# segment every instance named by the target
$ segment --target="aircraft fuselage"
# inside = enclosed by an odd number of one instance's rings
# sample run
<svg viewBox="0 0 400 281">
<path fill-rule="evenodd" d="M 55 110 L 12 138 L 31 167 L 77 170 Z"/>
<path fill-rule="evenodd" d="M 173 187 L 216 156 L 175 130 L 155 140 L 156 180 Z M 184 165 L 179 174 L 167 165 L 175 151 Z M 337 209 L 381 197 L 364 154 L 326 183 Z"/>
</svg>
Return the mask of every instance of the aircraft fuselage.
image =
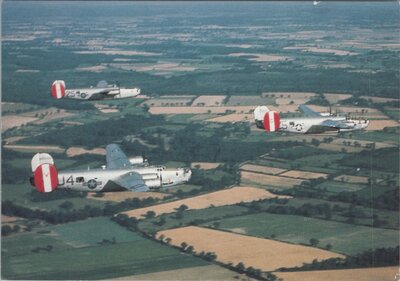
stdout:
<svg viewBox="0 0 400 281">
<path fill-rule="evenodd" d="M 157 189 L 163 187 L 167 187 L 188 182 L 191 176 L 191 171 L 183 168 L 171 169 L 166 169 L 160 166 L 152 166 L 148 167 L 132 167 L 120 169 L 94 169 L 82 170 L 60 171 L 58 174 L 58 180 L 59 184 L 57 188 L 79 191 L 101 192 L 114 191 L 122 191 L 128 190 L 114 183 L 112 180 L 131 172 L 140 174 L 146 185 L 151 189 Z"/>
</svg>

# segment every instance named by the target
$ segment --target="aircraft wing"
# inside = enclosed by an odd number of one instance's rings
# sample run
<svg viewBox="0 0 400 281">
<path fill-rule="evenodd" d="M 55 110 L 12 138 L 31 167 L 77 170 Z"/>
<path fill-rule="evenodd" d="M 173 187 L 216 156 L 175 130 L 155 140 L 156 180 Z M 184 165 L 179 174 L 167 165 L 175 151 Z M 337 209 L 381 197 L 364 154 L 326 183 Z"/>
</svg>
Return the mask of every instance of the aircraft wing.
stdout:
<svg viewBox="0 0 400 281">
<path fill-rule="evenodd" d="M 106 146 L 106 162 L 107 168 L 111 169 L 128 167 L 132 166 L 129 160 L 125 154 L 120 148 L 117 144 L 111 144 Z"/>
<path fill-rule="evenodd" d="M 299 108 L 306 116 L 311 117 L 321 117 L 321 114 L 311 109 L 306 105 L 300 105 Z"/>
<path fill-rule="evenodd" d="M 129 172 L 125 174 L 120 176 L 115 179 L 111 181 L 118 185 L 131 191 L 138 192 L 143 192 L 151 190 L 149 188 L 145 183 L 140 174 L 136 172 Z"/>
<path fill-rule="evenodd" d="M 332 128 L 345 129 L 352 129 L 354 126 L 349 125 L 342 121 L 326 120 L 319 125 L 322 126 L 328 127 Z"/>
</svg>

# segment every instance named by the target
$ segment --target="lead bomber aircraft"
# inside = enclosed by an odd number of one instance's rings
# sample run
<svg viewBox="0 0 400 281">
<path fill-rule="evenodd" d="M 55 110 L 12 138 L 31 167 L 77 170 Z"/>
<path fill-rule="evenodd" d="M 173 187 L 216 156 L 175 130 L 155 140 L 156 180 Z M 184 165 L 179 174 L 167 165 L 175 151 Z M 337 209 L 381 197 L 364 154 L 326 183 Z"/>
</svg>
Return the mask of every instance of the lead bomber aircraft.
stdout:
<svg viewBox="0 0 400 281">
<path fill-rule="evenodd" d="M 305 117 L 295 118 L 289 118 L 281 119 L 279 113 L 276 111 L 271 111 L 265 106 L 258 106 L 254 111 L 254 116 L 257 128 L 266 129 L 266 132 L 273 132 L 280 131 L 284 132 L 308 134 L 312 133 L 337 132 L 345 132 L 365 129 L 369 124 L 369 120 L 363 119 L 352 119 L 345 116 L 332 115 L 331 113 L 319 113 L 311 109 L 305 105 L 300 105 L 299 107 L 304 113 Z"/>
<path fill-rule="evenodd" d="M 48 153 L 38 153 L 32 158 L 31 165 L 33 175 L 29 178 L 31 183 L 40 192 L 51 192 L 58 188 L 78 191 L 97 192 L 130 191 L 139 192 L 143 192 L 184 183 L 189 181 L 191 176 L 191 170 L 187 168 L 166 169 L 164 166 L 149 166 L 143 157 L 139 156 L 129 159 L 117 144 L 111 144 L 106 146 L 106 165 L 96 169 L 78 170 L 74 170 L 58 172 L 54 164 L 53 158 Z"/>
<path fill-rule="evenodd" d="M 51 89 L 51 96 L 56 99 L 60 99 L 64 98 L 68 99 L 85 100 L 92 100 L 115 99 L 119 99 L 137 97 L 140 93 L 140 88 L 133 88 L 129 89 L 125 88 L 121 88 L 117 83 L 113 84 L 109 84 L 104 80 L 99 82 L 95 87 L 84 88 L 70 89 L 66 89 L 65 81 L 61 80 L 57 80 L 52 83 Z"/>
</svg>

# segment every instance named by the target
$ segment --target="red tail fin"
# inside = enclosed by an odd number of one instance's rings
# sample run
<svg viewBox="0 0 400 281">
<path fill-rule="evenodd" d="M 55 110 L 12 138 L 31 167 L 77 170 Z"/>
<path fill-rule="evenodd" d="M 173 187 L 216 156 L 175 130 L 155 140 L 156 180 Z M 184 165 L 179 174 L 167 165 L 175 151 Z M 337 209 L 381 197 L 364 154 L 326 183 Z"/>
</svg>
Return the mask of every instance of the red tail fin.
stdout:
<svg viewBox="0 0 400 281">
<path fill-rule="evenodd" d="M 53 158 L 49 154 L 45 153 L 38 153 L 32 158 L 31 165 L 33 174 L 33 178 L 31 178 L 31 182 L 36 188 L 40 192 L 50 192 L 56 189 L 58 182 L 58 174 L 54 164 Z"/>
<path fill-rule="evenodd" d="M 264 114 L 264 127 L 267 132 L 274 132 L 279 130 L 280 124 L 280 117 L 278 112 L 274 111 L 270 111 Z"/>
<path fill-rule="evenodd" d="M 60 99 L 64 97 L 65 95 L 65 82 L 61 80 L 57 80 L 55 81 L 54 81 L 51 87 L 51 93 L 52 97 L 56 99 Z"/>
<path fill-rule="evenodd" d="M 55 190 L 58 185 L 58 173 L 55 167 L 51 164 L 42 164 L 35 170 L 34 175 L 34 184 L 36 188 L 39 192 L 51 192 Z"/>
</svg>

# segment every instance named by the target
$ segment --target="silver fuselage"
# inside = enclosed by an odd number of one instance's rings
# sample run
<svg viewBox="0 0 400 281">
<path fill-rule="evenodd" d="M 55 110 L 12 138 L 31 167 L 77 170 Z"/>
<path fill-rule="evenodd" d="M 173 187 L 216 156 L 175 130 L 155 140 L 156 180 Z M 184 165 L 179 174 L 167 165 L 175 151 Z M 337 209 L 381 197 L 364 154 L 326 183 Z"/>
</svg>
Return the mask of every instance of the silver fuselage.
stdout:
<svg viewBox="0 0 400 281">
<path fill-rule="evenodd" d="M 112 99 L 118 99 L 129 98 L 134 97 L 140 94 L 140 88 L 125 89 L 127 88 L 120 88 L 116 86 L 110 86 L 112 87 L 99 88 L 95 87 L 91 88 L 65 89 L 65 98 L 73 99 L 86 100 L 91 100 Z M 108 92 L 102 95 L 101 92 Z"/>
<path fill-rule="evenodd" d="M 331 116 L 327 117 L 323 116 L 324 117 L 316 117 L 294 118 L 280 119 L 280 124 L 279 131 L 295 133 L 303 133 L 331 131 L 341 132 L 359 130 L 364 129 L 368 126 L 369 122 L 368 120 L 360 120 L 346 119 L 346 117 L 337 117 Z M 334 121 L 338 121 L 345 124 L 349 127 L 345 129 L 340 128 L 321 126 L 322 123 L 327 120 Z"/>
<path fill-rule="evenodd" d="M 130 166 L 132 167 L 117 169 L 109 169 L 105 168 L 81 170 L 60 171 L 58 174 L 58 188 L 80 191 L 92 191 L 96 192 L 117 191 L 129 190 L 113 183 L 113 180 L 130 172 L 139 173 L 146 185 L 151 189 L 155 189 L 172 186 L 184 183 L 189 181 L 191 176 L 191 170 L 183 168 L 171 169 L 165 169 L 165 167 L 159 166 Z"/>
</svg>

